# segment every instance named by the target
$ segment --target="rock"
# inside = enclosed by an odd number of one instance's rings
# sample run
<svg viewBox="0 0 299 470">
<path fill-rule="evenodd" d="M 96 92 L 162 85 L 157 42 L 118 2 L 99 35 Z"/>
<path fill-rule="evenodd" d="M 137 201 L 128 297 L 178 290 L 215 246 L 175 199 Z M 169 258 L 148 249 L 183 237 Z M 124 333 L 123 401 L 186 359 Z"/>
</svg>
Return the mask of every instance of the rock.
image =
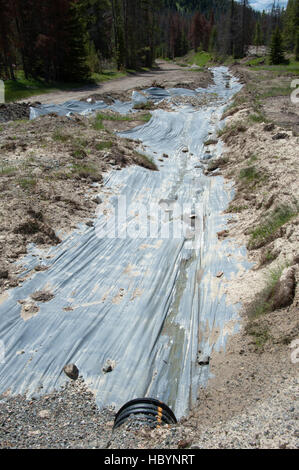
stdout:
<svg viewBox="0 0 299 470">
<path fill-rule="evenodd" d="M 184 449 L 190 446 L 191 442 L 192 441 L 182 440 L 178 442 L 178 449 Z"/>
<path fill-rule="evenodd" d="M 295 277 L 297 266 L 291 266 L 293 267 L 288 267 L 284 269 L 278 282 L 275 288 L 275 293 L 271 292 L 270 296 L 271 300 L 271 306 L 273 310 L 274 310 L 286 307 L 292 304 L 294 298 L 295 292 L 296 281 Z"/>
<path fill-rule="evenodd" d="M 202 157 L 203 162 L 204 161 L 209 160 L 214 157 L 213 156 L 213 155 L 209 153 L 205 153 Z"/>
<path fill-rule="evenodd" d="M 79 376 L 79 370 L 75 364 L 69 364 L 65 366 L 64 366 L 63 370 L 67 376 L 73 380 L 77 380 Z"/>
<path fill-rule="evenodd" d="M 0 279 L 8 279 L 9 274 L 8 270 L 1 268 L 0 269 Z"/>
<path fill-rule="evenodd" d="M 285 139 L 289 138 L 289 135 L 286 133 L 281 132 L 279 133 L 278 133 L 272 137 L 272 140 L 276 140 Z"/>
<path fill-rule="evenodd" d="M 37 265 L 34 269 L 36 270 L 34 271 L 41 272 L 46 271 L 50 268 L 48 266 L 44 265 Z"/>
<path fill-rule="evenodd" d="M 41 410 L 38 414 L 39 417 L 45 419 L 49 419 L 50 417 L 50 411 L 48 410 Z"/>
<path fill-rule="evenodd" d="M 271 124 L 266 124 L 263 129 L 264 131 L 268 132 L 273 131 L 275 127 L 274 123 L 269 123 Z"/>
<path fill-rule="evenodd" d="M 112 360 L 108 359 L 105 364 L 103 368 L 102 369 L 102 370 L 105 374 L 108 373 L 112 372 L 116 366 L 116 362 Z"/>
<path fill-rule="evenodd" d="M 47 302 L 53 299 L 55 295 L 48 291 L 37 291 L 31 295 L 31 297 L 34 301 L 43 302 Z"/>
<path fill-rule="evenodd" d="M 21 119 L 29 119 L 30 113 L 30 103 L 26 103 L 22 102 L 24 103 L 14 103 L 0 104 L 0 122 L 7 122 L 12 120 Z"/>
<path fill-rule="evenodd" d="M 188 153 L 189 151 L 188 147 L 186 147 L 182 149 L 183 154 L 184 153 Z"/>
<path fill-rule="evenodd" d="M 207 365 L 211 364 L 210 363 L 210 356 L 201 354 L 199 354 L 197 358 L 197 360 L 198 364 L 202 366 Z"/>
<path fill-rule="evenodd" d="M 294 259 L 293 260 L 293 264 L 299 264 L 299 255 L 295 255 Z"/>
<path fill-rule="evenodd" d="M 217 233 L 218 239 L 220 240 L 225 238 L 229 236 L 229 232 L 228 230 L 224 230 L 222 231 Z"/>
<path fill-rule="evenodd" d="M 102 200 L 100 197 L 101 196 L 96 195 L 98 196 L 96 196 L 93 198 L 93 202 L 95 202 L 97 204 L 102 204 L 103 201 Z"/>
<path fill-rule="evenodd" d="M 214 139 L 210 139 L 203 144 L 206 146 L 214 145 L 218 144 L 218 140 Z"/>
<path fill-rule="evenodd" d="M 264 207 L 267 209 L 269 209 L 273 204 L 275 200 L 275 199 L 277 196 L 276 194 L 272 194 L 264 204 Z"/>
</svg>

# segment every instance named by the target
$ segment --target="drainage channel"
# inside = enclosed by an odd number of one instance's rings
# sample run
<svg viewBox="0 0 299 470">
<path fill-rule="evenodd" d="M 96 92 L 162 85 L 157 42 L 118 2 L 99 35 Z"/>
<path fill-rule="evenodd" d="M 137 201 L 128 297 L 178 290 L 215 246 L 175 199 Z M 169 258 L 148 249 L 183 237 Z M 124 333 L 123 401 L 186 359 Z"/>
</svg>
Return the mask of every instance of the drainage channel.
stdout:
<svg viewBox="0 0 299 470">
<path fill-rule="evenodd" d="M 222 154 L 221 142 L 212 146 L 208 155 L 203 142 L 216 136 L 224 108 L 241 86 L 225 67 L 213 68 L 214 84 L 208 88 L 187 93 L 205 94 L 211 98 L 209 103 L 197 109 L 189 105 L 174 106 L 173 111 L 155 110 L 150 123 L 119 135 L 141 141 L 140 150 L 156 162 L 159 172 L 153 172 L 140 167 L 127 167 L 120 172 L 112 171 L 106 177 L 104 187 L 99 194 L 102 201 L 94 228 L 80 227 L 59 245 L 43 255 L 49 271 L 37 273 L 21 286 L 9 291 L 0 304 L 0 338 L 5 346 L 5 361 L 0 368 L 0 393 L 9 390 L 11 394 L 34 395 L 48 393 L 64 384 L 66 379 L 62 371 L 65 364 L 75 362 L 89 387 L 94 392 L 99 407 L 115 406 L 117 411 L 127 402 L 140 397 L 149 397 L 167 404 L 179 420 L 195 402 L 199 385 L 205 385 L 209 377 L 209 364 L 202 359 L 225 347 L 228 335 L 238 330 L 238 313 L 241 305 L 230 305 L 226 298 L 225 289 L 230 277 L 249 267 L 245 249 L 229 239 L 220 242 L 216 233 L 225 230 L 228 216 L 223 213 L 232 198 L 233 188 L 220 176 L 206 177 L 203 172 L 205 159 Z M 55 294 L 51 301 L 40 305 L 39 313 L 26 321 L 21 316 L 19 302 L 46 286 Z M 25 260 L 29 271 L 39 262 L 40 251 L 33 247 Z M 184 90 L 164 91 L 152 88 L 145 91 L 152 99 L 163 94 L 184 94 Z M 224 272 L 221 280 L 216 276 L 219 271 Z"/>
</svg>

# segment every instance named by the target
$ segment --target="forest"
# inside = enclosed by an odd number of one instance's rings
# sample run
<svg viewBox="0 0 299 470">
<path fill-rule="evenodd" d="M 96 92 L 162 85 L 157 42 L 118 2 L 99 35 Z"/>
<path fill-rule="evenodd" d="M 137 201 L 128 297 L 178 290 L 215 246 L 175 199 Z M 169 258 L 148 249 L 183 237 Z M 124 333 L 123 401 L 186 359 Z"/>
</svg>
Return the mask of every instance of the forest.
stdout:
<svg viewBox="0 0 299 470">
<path fill-rule="evenodd" d="M 274 2 L 270 11 L 259 12 L 252 9 L 247 0 L 74 0 L 0 0 L 0 77 L 5 80 L 15 80 L 17 72 L 21 70 L 26 78 L 32 77 L 50 82 L 61 81 L 67 82 L 84 81 L 90 78 L 93 73 L 100 72 L 108 62 L 114 62 L 118 70 L 130 69 L 135 70 L 141 67 L 151 67 L 156 57 L 171 58 L 183 56 L 192 49 L 196 51 L 207 51 L 220 61 L 224 58 L 230 56 L 236 59 L 242 58 L 246 53 L 249 44 L 274 46 L 273 60 L 278 62 L 283 60 L 283 51 L 299 53 L 299 0 L 289 0 L 286 9 L 280 8 L 279 3 Z"/>
</svg>

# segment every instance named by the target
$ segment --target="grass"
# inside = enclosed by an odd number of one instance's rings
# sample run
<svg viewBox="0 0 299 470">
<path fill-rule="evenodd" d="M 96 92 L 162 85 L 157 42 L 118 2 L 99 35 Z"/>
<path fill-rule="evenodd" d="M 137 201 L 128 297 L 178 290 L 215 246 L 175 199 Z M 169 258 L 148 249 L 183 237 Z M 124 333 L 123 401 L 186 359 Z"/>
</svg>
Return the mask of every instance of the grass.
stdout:
<svg viewBox="0 0 299 470">
<path fill-rule="evenodd" d="M 58 130 L 56 130 L 53 135 L 53 140 L 57 142 L 61 142 L 64 143 L 70 140 L 71 138 L 71 136 L 63 133 Z"/>
<path fill-rule="evenodd" d="M 271 337 L 270 333 L 269 332 L 269 327 L 266 325 L 261 325 L 259 322 L 255 321 L 250 321 L 246 326 L 245 328 L 245 332 L 249 335 L 253 337 L 255 346 L 258 351 L 262 351 L 263 350 L 265 345 Z"/>
<path fill-rule="evenodd" d="M 80 138 L 75 138 L 72 145 L 72 156 L 76 159 L 82 160 L 82 159 L 86 158 L 88 153 L 89 153 L 89 150 L 87 150 L 88 145 L 88 141 L 84 139 Z"/>
<path fill-rule="evenodd" d="M 264 123 L 268 122 L 268 120 L 265 115 L 259 112 L 260 113 L 250 114 L 249 117 L 249 121 L 250 121 L 254 123 Z"/>
<path fill-rule="evenodd" d="M 213 62 L 213 55 L 207 52 L 202 51 L 200 52 L 195 52 L 193 51 L 189 53 L 187 57 L 187 62 L 192 65 L 193 64 L 202 67 L 206 66 L 208 63 Z"/>
<path fill-rule="evenodd" d="M 129 116 L 125 115 L 117 114 L 113 114 L 97 113 L 96 118 L 99 121 L 104 121 L 102 120 L 111 121 L 132 121 L 136 119 L 136 116 L 135 119 Z"/>
<path fill-rule="evenodd" d="M 265 99 L 271 97 L 283 96 L 287 96 L 291 94 L 292 88 L 291 90 L 290 84 L 286 85 L 287 86 L 272 87 L 262 93 L 261 93 L 258 95 L 259 99 Z"/>
<path fill-rule="evenodd" d="M 120 78 L 127 76 L 128 72 L 126 71 L 118 71 L 115 69 L 110 70 L 105 70 L 101 73 L 94 73 L 89 81 L 79 83 L 75 82 L 66 83 L 64 82 L 57 82 L 49 83 L 43 80 L 33 79 L 26 79 L 22 70 L 16 73 L 16 80 L 5 80 L 5 102 L 11 102 L 27 98 L 37 95 L 52 92 L 59 90 L 67 90 L 79 88 L 86 85 L 94 84 Z"/>
<path fill-rule="evenodd" d="M 255 166 L 250 166 L 240 170 L 239 176 L 240 180 L 241 180 L 246 183 L 251 183 L 251 182 L 260 180 L 262 178 L 261 173 L 257 170 Z"/>
<path fill-rule="evenodd" d="M 260 263 L 261 267 L 262 266 L 270 263 L 276 259 L 277 255 L 276 255 L 269 249 L 266 250 L 266 251 L 262 253 Z"/>
<path fill-rule="evenodd" d="M 82 178 L 87 178 L 91 177 L 95 180 L 100 179 L 100 174 L 99 176 L 98 171 L 94 166 L 90 165 L 83 165 L 74 163 L 72 166 L 72 173 L 77 175 Z"/>
<path fill-rule="evenodd" d="M 31 97 L 32 96 L 53 92 L 59 90 L 67 90 L 81 88 L 87 85 L 100 83 L 125 77 L 130 73 L 134 73 L 142 71 L 148 71 L 151 69 L 144 67 L 137 70 L 124 70 L 120 71 L 116 69 L 104 70 L 99 73 L 93 73 L 89 81 L 79 83 L 75 82 L 70 83 L 58 82 L 49 83 L 43 80 L 33 79 L 26 79 L 22 70 L 16 73 L 16 80 L 5 80 L 5 102 L 11 102 Z"/>
<path fill-rule="evenodd" d="M 264 346 L 271 338 L 268 325 L 265 325 L 263 321 L 261 321 L 263 316 L 270 313 L 273 309 L 272 304 L 272 299 L 277 287 L 281 275 L 287 264 L 283 265 L 280 265 L 275 268 L 268 271 L 264 288 L 255 296 L 255 300 L 247 307 L 246 312 L 249 318 L 249 321 L 245 328 L 246 333 L 253 337 L 255 346 L 259 350 L 263 350 Z"/>
<path fill-rule="evenodd" d="M 115 79 L 121 78 L 127 76 L 129 71 L 119 71 L 115 69 L 111 70 L 104 70 L 103 72 L 99 73 L 93 73 L 91 77 L 94 82 L 96 83 L 100 83 L 105 81 L 109 81 Z"/>
<path fill-rule="evenodd" d="M 94 119 L 93 126 L 94 130 L 103 130 L 105 129 L 102 119 L 97 117 L 96 115 L 95 121 Z"/>
<path fill-rule="evenodd" d="M 151 113 L 146 113 L 139 115 L 132 115 L 132 116 L 117 114 L 112 114 L 98 113 L 94 121 L 93 126 L 95 130 L 104 130 L 105 128 L 103 121 L 118 121 L 130 122 L 137 121 L 148 122 L 151 118 L 152 117 Z"/>
<path fill-rule="evenodd" d="M 298 212 L 291 208 L 287 206 L 280 206 L 274 211 L 269 215 L 265 222 L 256 227 L 251 233 L 250 239 L 248 243 L 248 249 L 257 249 L 265 245 L 274 239 L 279 229 L 297 215 Z"/>
<path fill-rule="evenodd" d="M 20 185 L 22 189 L 26 190 L 30 190 L 34 187 L 36 186 L 37 182 L 38 181 L 34 178 L 30 177 L 24 177 L 26 178 L 21 178 L 17 180 L 18 184 Z"/>
<path fill-rule="evenodd" d="M 243 205 L 238 206 L 231 203 L 227 210 L 228 213 L 240 213 L 244 210 L 247 210 L 248 208 L 248 206 L 246 205 L 241 206 Z"/>
<path fill-rule="evenodd" d="M 154 171 L 158 171 L 158 168 L 154 161 L 149 157 L 136 151 L 134 151 L 134 155 L 138 164 L 143 167 Z"/>
<path fill-rule="evenodd" d="M 135 104 L 134 109 L 137 110 L 151 110 L 153 108 L 154 104 L 152 101 L 148 101 L 144 103 L 141 103 Z"/>
<path fill-rule="evenodd" d="M 237 133 L 244 132 L 247 130 L 243 123 L 241 122 L 237 122 L 231 125 L 232 126 L 226 125 L 223 129 L 219 129 L 217 133 L 217 137 L 219 138 L 228 133 L 235 132 L 237 136 Z"/>
<path fill-rule="evenodd" d="M 145 114 L 140 114 L 142 115 L 138 116 L 138 120 L 145 122 L 145 123 L 150 121 L 152 117 L 152 114 L 150 113 L 143 113 Z"/>
<path fill-rule="evenodd" d="M 5 167 L 1 167 L 0 170 L 0 176 L 12 176 L 16 173 L 17 169 L 18 168 L 14 167 L 7 166 Z"/>
<path fill-rule="evenodd" d="M 111 149 L 113 145 L 113 142 L 109 141 L 104 142 L 98 143 L 96 145 L 96 150 L 100 151 L 105 150 Z"/>
<path fill-rule="evenodd" d="M 261 292 L 257 295 L 253 303 L 248 307 L 247 312 L 248 317 L 252 320 L 256 319 L 267 313 L 270 313 L 272 309 L 271 304 L 272 306 L 271 300 L 283 271 L 288 265 L 284 264 L 285 265 L 280 265 L 273 269 L 270 269 L 267 274 L 266 279 L 265 285 Z"/>
<path fill-rule="evenodd" d="M 289 64 L 270 65 L 269 62 L 269 58 L 267 57 L 262 57 L 260 58 L 254 59 L 248 62 L 246 65 L 251 65 L 252 69 L 257 71 L 262 70 L 266 70 L 270 71 L 277 72 L 280 74 L 287 73 L 291 73 L 297 75 L 299 75 L 299 62 L 292 59 L 290 60 Z M 264 64 L 260 63 L 264 61 L 265 62 Z"/>
<path fill-rule="evenodd" d="M 251 164 L 257 161 L 258 159 L 258 157 L 254 154 L 252 154 L 249 159 L 250 160 L 248 160 L 250 164 Z"/>
<path fill-rule="evenodd" d="M 22 71 L 18 71 L 16 74 L 16 80 L 5 80 L 5 101 L 10 102 L 30 97 L 36 95 L 47 93 L 58 90 L 67 90 L 80 87 L 88 83 L 65 83 L 61 82 L 47 83 L 46 81 L 35 79 L 26 79 Z"/>
</svg>

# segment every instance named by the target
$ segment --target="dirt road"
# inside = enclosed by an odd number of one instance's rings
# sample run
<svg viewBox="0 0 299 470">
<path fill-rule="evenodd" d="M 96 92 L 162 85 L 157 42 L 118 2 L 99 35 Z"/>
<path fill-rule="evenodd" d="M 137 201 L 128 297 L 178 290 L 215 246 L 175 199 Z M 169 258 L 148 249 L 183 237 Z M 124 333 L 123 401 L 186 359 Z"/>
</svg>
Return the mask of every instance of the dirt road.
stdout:
<svg viewBox="0 0 299 470">
<path fill-rule="evenodd" d="M 80 100 L 86 98 L 92 94 L 118 93 L 122 94 L 126 91 L 138 88 L 140 89 L 152 86 L 154 81 L 163 86 L 167 85 L 169 87 L 180 84 L 180 83 L 186 87 L 195 81 L 199 86 L 205 87 L 211 79 L 209 72 L 199 74 L 196 70 L 192 71 L 172 63 L 168 63 L 163 61 L 157 61 L 157 69 L 146 72 L 137 73 L 126 77 L 105 82 L 97 86 L 86 86 L 80 89 L 65 91 L 59 91 L 35 96 L 33 100 L 45 104 L 59 104 L 71 100 Z"/>
</svg>

